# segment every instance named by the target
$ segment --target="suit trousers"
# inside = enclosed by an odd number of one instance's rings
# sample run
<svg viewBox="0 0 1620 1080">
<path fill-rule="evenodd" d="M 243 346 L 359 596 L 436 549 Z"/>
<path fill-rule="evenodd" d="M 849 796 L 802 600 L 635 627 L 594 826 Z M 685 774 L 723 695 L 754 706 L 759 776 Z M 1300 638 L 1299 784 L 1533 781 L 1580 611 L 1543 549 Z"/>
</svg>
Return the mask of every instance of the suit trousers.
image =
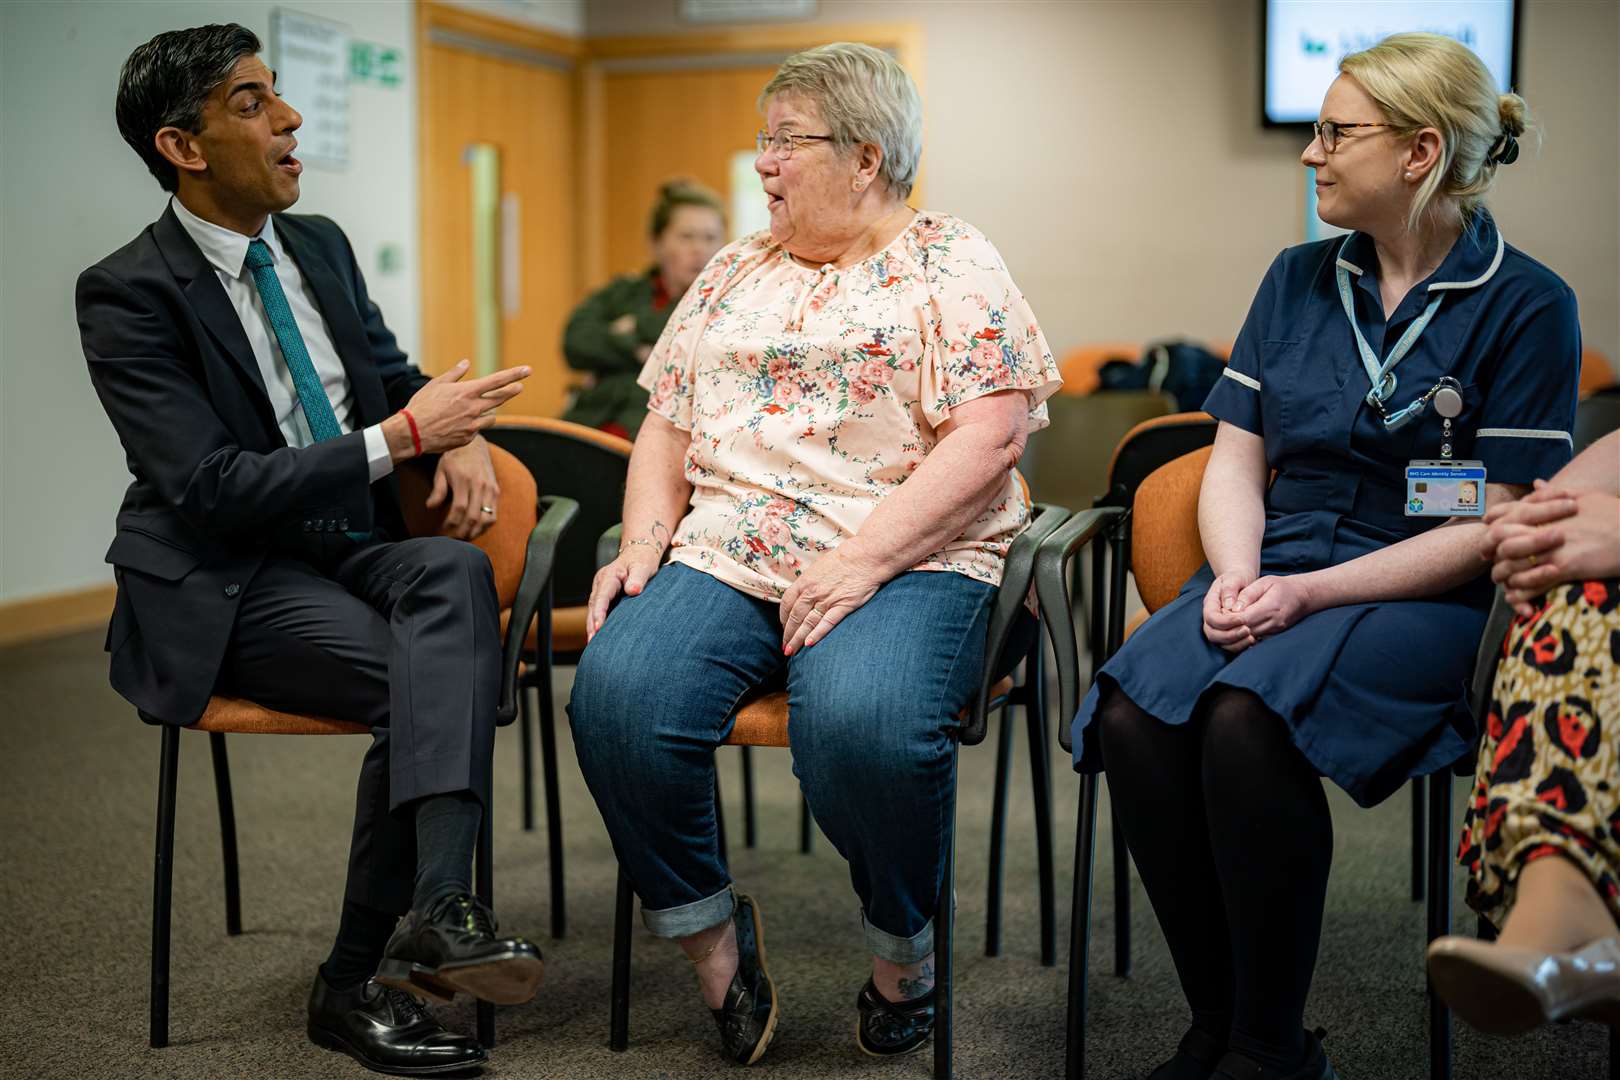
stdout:
<svg viewBox="0 0 1620 1080">
<path fill-rule="evenodd" d="M 428 796 L 469 790 L 488 807 L 501 650 L 498 601 L 488 556 L 470 543 L 441 536 L 359 545 L 325 566 L 282 554 L 268 557 L 243 595 L 217 689 L 275 709 L 365 724 L 373 729 L 373 742 L 361 765 L 345 899 L 397 916 L 409 910 L 416 866 L 415 820 L 405 805 Z"/>
</svg>

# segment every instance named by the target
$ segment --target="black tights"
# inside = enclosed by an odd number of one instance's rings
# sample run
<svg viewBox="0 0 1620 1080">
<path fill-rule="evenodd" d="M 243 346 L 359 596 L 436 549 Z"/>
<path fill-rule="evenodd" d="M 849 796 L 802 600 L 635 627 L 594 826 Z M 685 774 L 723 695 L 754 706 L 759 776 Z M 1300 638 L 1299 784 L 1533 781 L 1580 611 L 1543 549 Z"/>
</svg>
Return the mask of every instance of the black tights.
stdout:
<svg viewBox="0 0 1620 1080">
<path fill-rule="evenodd" d="M 1100 709 L 1099 733 L 1112 801 L 1169 947 L 1195 1026 L 1246 1056 L 1284 1072 L 1304 1058 L 1303 1015 L 1318 949 L 1333 840 L 1330 812 L 1318 774 L 1292 742 L 1283 721 L 1250 692 L 1226 688 L 1212 690 L 1206 708 L 1187 726 L 1169 726 L 1146 713 L 1115 687 Z"/>
</svg>

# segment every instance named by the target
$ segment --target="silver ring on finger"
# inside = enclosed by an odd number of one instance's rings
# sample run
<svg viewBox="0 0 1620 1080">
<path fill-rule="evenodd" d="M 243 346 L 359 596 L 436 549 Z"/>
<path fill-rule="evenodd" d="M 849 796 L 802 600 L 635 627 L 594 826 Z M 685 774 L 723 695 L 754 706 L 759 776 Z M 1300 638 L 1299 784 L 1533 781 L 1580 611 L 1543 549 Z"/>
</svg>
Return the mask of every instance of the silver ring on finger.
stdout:
<svg viewBox="0 0 1620 1080">
<path fill-rule="evenodd" d="M 484 514 L 492 515 L 496 512 L 495 507 L 488 505 L 482 505 L 480 508 Z"/>
</svg>

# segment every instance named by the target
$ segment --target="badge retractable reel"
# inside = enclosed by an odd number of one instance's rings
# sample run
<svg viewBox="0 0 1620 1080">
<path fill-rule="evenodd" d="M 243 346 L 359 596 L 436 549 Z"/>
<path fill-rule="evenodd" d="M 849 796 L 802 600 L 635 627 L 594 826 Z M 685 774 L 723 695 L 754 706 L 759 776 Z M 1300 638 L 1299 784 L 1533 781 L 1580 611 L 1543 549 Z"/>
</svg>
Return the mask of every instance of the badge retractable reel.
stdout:
<svg viewBox="0 0 1620 1080">
<path fill-rule="evenodd" d="M 1441 378 L 1427 393 L 1395 416 L 1386 418 L 1386 424 L 1397 417 L 1401 418 L 1401 425 L 1415 418 L 1431 403 L 1437 415 L 1442 418 L 1440 459 L 1411 461 L 1406 469 L 1407 491 L 1405 516 L 1467 517 L 1484 515 L 1486 471 L 1483 461 L 1459 461 L 1452 458 L 1453 422 L 1462 412 L 1463 400 L 1461 383 L 1447 375 Z"/>
</svg>

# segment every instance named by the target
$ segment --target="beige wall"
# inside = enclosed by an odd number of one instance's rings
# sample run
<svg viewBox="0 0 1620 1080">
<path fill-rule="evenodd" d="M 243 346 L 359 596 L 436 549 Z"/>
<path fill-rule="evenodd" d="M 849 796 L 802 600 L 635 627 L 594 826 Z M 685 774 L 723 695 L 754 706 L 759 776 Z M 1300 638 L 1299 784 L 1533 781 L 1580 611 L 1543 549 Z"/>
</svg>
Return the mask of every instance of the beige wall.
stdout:
<svg viewBox="0 0 1620 1080">
<path fill-rule="evenodd" d="M 1258 121 L 1258 17 L 1254 0 L 1059 2 L 951 0 L 866 2 L 822 1 L 819 22 L 912 20 L 924 27 L 927 203 L 976 223 L 998 245 L 1058 350 L 1085 341 L 1142 339 L 1183 332 L 1215 341 L 1234 337 L 1261 275 L 1279 248 L 1304 240 L 1304 181 L 1297 134 L 1262 130 Z M 1521 52 L 1521 88 L 1545 124 L 1545 145 L 1505 170 L 1493 204 L 1507 239 L 1562 274 L 1579 295 L 1587 343 L 1620 356 L 1620 74 L 1620 6 L 1606 0 L 1537 0 L 1526 5 Z M 585 25 L 590 36 L 667 33 L 700 28 L 676 22 L 672 0 L 589 0 Z"/>
</svg>

